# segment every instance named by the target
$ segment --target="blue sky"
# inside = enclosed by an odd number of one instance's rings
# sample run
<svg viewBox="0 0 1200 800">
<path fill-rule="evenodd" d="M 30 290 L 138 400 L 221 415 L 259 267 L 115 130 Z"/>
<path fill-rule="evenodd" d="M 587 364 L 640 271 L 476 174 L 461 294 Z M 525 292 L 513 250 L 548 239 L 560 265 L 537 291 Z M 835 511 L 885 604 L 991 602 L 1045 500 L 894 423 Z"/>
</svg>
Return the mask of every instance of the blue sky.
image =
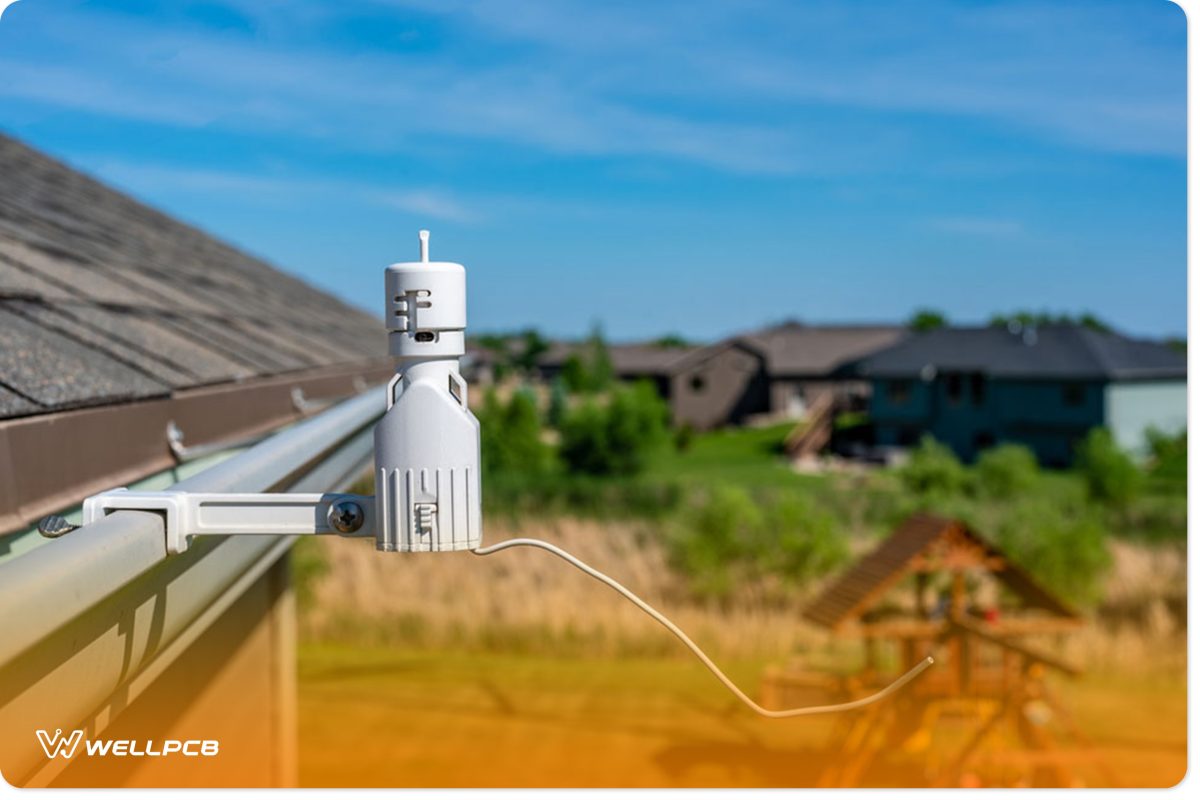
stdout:
<svg viewBox="0 0 1200 800">
<path fill-rule="evenodd" d="M 0 18 L 0 128 L 374 312 L 380 310 L 382 266 L 414 257 L 417 228 L 431 227 L 433 255 L 468 265 L 472 330 L 499 330 L 534 324 L 553 334 L 579 334 L 599 320 L 616 340 L 675 332 L 706 339 L 788 317 L 816 322 L 901 320 L 917 306 L 932 306 L 967 324 L 1016 307 L 1097 313 L 1131 333 L 1176 335 L 1186 331 L 1185 18 L 1169 0 L 1029 2 L 666 2 L 662 3 L 240 0 L 197 3 L 20 1 Z"/>
</svg>

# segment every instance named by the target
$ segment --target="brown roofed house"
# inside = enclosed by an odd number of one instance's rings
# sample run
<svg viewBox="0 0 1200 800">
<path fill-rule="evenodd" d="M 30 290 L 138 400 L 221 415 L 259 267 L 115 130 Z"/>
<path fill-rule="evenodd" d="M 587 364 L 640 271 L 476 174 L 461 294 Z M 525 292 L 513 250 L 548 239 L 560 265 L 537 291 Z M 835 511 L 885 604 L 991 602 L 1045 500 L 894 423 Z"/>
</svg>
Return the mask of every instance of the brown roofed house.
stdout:
<svg viewBox="0 0 1200 800">
<path fill-rule="evenodd" d="M 669 405 L 675 422 L 703 430 L 745 423 L 754 418 L 802 419 L 821 398 L 835 396 L 843 406 L 863 405 L 868 385 L 855 376 L 844 377 L 838 369 L 844 364 L 897 341 L 906 333 L 900 326 L 870 325 L 808 325 L 790 322 L 758 331 L 737 335 L 708 346 L 668 347 L 653 343 L 619 344 L 608 348 L 616 375 L 625 380 L 651 380 Z M 558 342 L 541 358 L 539 371 L 544 378 L 553 379 L 578 345 Z"/>
</svg>

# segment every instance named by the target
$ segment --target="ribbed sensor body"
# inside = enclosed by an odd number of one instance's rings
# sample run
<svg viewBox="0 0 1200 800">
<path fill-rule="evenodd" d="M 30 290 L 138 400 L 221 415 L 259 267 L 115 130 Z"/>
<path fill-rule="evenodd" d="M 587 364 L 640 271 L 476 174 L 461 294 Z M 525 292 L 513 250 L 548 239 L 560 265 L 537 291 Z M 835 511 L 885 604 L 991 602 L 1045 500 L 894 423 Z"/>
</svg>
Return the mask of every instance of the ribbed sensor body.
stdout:
<svg viewBox="0 0 1200 800">
<path fill-rule="evenodd" d="M 420 261 L 393 264 L 385 271 L 385 319 L 391 352 L 397 359 L 397 372 L 388 387 L 388 409 L 375 429 L 376 527 L 377 550 L 392 552 L 437 552 L 477 548 L 481 542 L 480 466 L 480 425 L 467 406 L 467 385 L 459 373 L 459 357 L 463 356 L 466 319 L 466 293 L 465 270 L 460 264 L 428 260 L 428 231 L 421 231 Z"/>
</svg>

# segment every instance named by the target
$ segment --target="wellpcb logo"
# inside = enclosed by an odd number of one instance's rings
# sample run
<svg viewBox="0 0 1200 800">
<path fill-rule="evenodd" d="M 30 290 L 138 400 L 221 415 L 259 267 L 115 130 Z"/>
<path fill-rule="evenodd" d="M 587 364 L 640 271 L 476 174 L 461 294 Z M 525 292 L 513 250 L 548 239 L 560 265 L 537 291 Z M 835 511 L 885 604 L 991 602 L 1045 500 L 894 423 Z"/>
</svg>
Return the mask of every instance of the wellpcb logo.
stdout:
<svg viewBox="0 0 1200 800">
<path fill-rule="evenodd" d="M 84 739 L 84 731 L 76 729 L 66 736 L 60 728 L 53 734 L 39 728 L 36 735 L 47 757 L 69 759 L 73 757 L 81 741 L 84 745 L 84 752 L 88 757 L 99 756 L 138 757 L 161 757 L 176 754 L 188 757 L 209 757 L 219 755 L 219 740 L 187 740 L 167 739 L 158 744 L 153 740 L 105 739 Z"/>
<path fill-rule="evenodd" d="M 62 729 L 57 729 L 52 737 L 47 731 L 38 729 L 36 734 L 48 758 L 60 757 L 67 759 L 72 757 L 84 733 L 82 730 L 75 730 L 68 736 L 64 736 Z"/>
</svg>

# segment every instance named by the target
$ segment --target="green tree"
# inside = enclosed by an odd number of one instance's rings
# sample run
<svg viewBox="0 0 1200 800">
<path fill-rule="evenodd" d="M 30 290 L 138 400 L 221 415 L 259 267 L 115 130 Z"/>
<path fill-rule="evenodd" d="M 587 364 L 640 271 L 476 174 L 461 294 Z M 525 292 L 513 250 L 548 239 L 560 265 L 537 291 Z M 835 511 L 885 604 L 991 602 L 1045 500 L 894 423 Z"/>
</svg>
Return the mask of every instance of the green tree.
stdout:
<svg viewBox="0 0 1200 800">
<path fill-rule="evenodd" d="M 1187 469 L 1187 434 L 1186 430 L 1173 435 L 1166 434 L 1153 427 L 1146 431 L 1147 448 L 1150 454 L 1150 466 L 1151 474 L 1155 479 L 1177 484 L 1181 488 L 1186 489 Z"/>
<path fill-rule="evenodd" d="M 560 427 L 561 439 L 559 454 L 570 472 L 597 475 L 635 475 L 643 469 L 649 456 L 662 442 L 666 433 L 667 408 L 650 383 L 640 382 L 632 386 L 617 387 L 610 394 L 607 405 L 596 399 L 589 399 L 567 412 Z"/>
<path fill-rule="evenodd" d="M 502 380 L 512 371 L 512 360 L 508 342 L 510 337 L 503 334 L 487 333 L 473 337 L 473 343 L 491 354 L 492 376 L 497 382 Z"/>
<path fill-rule="evenodd" d="M 1039 473 L 1039 466 L 1035 456 L 1029 448 L 1016 444 L 1003 444 L 989 449 L 981 454 L 974 468 L 980 490 L 985 494 L 995 498 L 1004 499 L 1012 498 L 1033 488 L 1037 481 Z"/>
<path fill-rule="evenodd" d="M 692 346 L 690 342 L 680 334 L 670 333 L 662 336 L 652 342 L 653 346 L 666 349 L 683 349 Z"/>
<path fill-rule="evenodd" d="M 1094 514 L 1087 513 L 1085 509 L 1064 508 L 1061 503 L 1043 499 L 1022 501 L 1013 504 L 1000 519 L 996 537 L 997 545 L 1049 589 L 1073 604 L 1086 605 L 1096 600 L 1101 589 L 1101 578 L 1111 562 L 1104 527 Z"/>
<path fill-rule="evenodd" d="M 1126 509 L 1140 493 L 1144 475 L 1133 459 L 1117 445 L 1110 431 L 1105 428 L 1093 428 L 1076 448 L 1075 467 L 1084 479 L 1090 497 L 1119 509 Z"/>
<path fill-rule="evenodd" d="M 487 474 L 510 473 L 535 474 L 544 471 L 549 465 L 549 448 L 541 441 L 541 429 L 536 400 L 529 391 L 515 391 L 507 403 L 500 399 L 494 390 L 489 390 L 478 413 L 481 427 L 481 446 L 482 468 Z"/>
<path fill-rule="evenodd" d="M 578 354 L 573 353 L 564 360 L 560 376 L 561 381 L 568 391 L 575 394 L 587 392 L 589 384 L 587 370 L 582 357 Z"/>
<path fill-rule="evenodd" d="M 554 428 L 560 427 L 568 409 L 568 390 L 564 380 L 561 376 L 552 382 L 549 393 L 549 400 L 547 410 L 547 423 Z"/>
<path fill-rule="evenodd" d="M 693 590 L 702 595 L 720 597 L 728 594 L 737 583 L 739 569 L 748 554 L 754 551 L 753 543 L 763 525 L 762 509 L 743 488 L 735 486 L 720 486 L 713 489 L 701 503 L 690 510 L 669 541 L 672 560 L 689 577 Z"/>
<path fill-rule="evenodd" d="M 1067 324 L 1076 325 L 1102 332 L 1112 332 L 1111 326 L 1092 312 L 1084 312 L 1076 316 L 1065 313 L 1054 313 L 1046 310 L 1040 311 L 1020 310 L 1010 313 L 998 313 L 993 315 L 990 320 L 990 325 L 998 327 L 1006 327 L 1014 323 L 1023 326 L 1038 326 L 1054 324 Z"/>
<path fill-rule="evenodd" d="M 948 323 L 946 316 L 940 311 L 929 308 L 919 308 L 913 312 L 908 321 L 907 327 L 914 332 L 925 332 L 946 327 Z"/>
<path fill-rule="evenodd" d="M 845 563 L 850 555 L 847 539 L 838 533 L 833 516 L 794 494 L 753 496 L 741 487 L 724 485 L 712 489 L 678 521 L 667 542 L 673 563 L 689 577 L 693 591 L 704 596 L 724 597 L 738 584 L 758 583 L 763 576 L 773 576 L 791 584 L 797 584 L 818 575 L 826 574 Z"/>
<path fill-rule="evenodd" d="M 549 350 L 550 344 L 536 329 L 530 328 L 520 334 L 521 348 L 512 361 L 516 366 L 527 374 L 533 373 L 537 368 L 539 359 Z"/>
<path fill-rule="evenodd" d="M 764 570 L 795 583 L 832 572 L 850 559 L 850 551 L 847 538 L 838 531 L 834 517 L 829 513 L 814 507 L 800 496 L 788 494 L 767 504 L 764 513 L 764 526 L 758 539 L 757 561 Z"/>
<path fill-rule="evenodd" d="M 602 392 L 611 385 L 614 377 L 614 371 L 611 359 L 601 326 L 597 323 L 593 327 L 584 349 L 587 373 L 588 391 L 595 392 Z"/>
<path fill-rule="evenodd" d="M 614 371 L 610 355 L 600 325 L 596 323 L 588 337 L 576 353 L 571 354 L 564 362 L 561 376 L 568 389 L 573 393 L 593 394 L 605 391 L 613 383 Z"/>
<path fill-rule="evenodd" d="M 967 487 L 968 474 L 959 459 L 952 450 L 928 434 L 923 436 L 918 446 L 909 453 L 908 461 L 900 468 L 899 473 L 901 479 L 907 489 L 919 495 L 950 495 L 959 493 Z"/>
<path fill-rule="evenodd" d="M 1091 312 L 1085 312 L 1077 317 L 1076 323 L 1086 328 L 1102 332 L 1113 332 L 1110 325 Z"/>
</svg>

